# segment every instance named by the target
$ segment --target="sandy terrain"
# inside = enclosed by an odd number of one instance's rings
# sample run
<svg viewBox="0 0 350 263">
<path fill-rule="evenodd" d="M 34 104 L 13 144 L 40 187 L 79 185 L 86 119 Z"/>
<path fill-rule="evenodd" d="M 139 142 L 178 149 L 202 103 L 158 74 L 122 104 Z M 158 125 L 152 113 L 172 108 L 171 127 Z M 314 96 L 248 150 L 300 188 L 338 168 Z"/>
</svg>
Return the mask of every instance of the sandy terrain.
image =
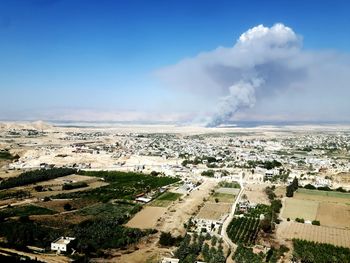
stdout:
<svg viewBox="0 0 350 263">
<path fill-rule="evenodd" d="M 162 230 L 160 231 L 170 232 L 174 235 L 181 235 L 185 234 L 185 230 L 183 226 L 184 223 L 187 222 L 190 217 L 198 212 L 200 206 L 203 202 L 203 198 L 207 198 L 209 195 L 211 190 L 215 187 L 217 183 L 213 180 L 207 180 L 196 190 L 192 191 L 189 195 L 183 198 L 182 201 L 177 202 L 170 206 L 168 208 L 164 216 L 157 225 L 157 229 Z"/>
<path fill-rule="evenodd" d="M 253 203 L 260 204 L 264 204 L 269 205 L 270 203 L 264 191 L 265 187 L 266 189 L 267 184 L 248 184 L 250 185 L 246 185 L 246 186 L 243 193 L 244 194 L 246 195 L 248 200 Z"/>
<path fill-rule="evenodd" d="M 206 202 L 204 206 L 201 209 L 197 216 L 199 218 L 214 220 L 218 220 L 229 213 L 232 204 L 220 203 L 212 203 Z"/>
<path fill-rule="evenodd" d="M 136 228 L 146 229 L 149 228 L 155 228 L 156 225 L 159 218 L 164 214 L 167 209 L 162 207 L 157 207 L 145 206 L 142 210 L 137 213 L 126 225 L 126 226 Z"/>
<path fill-rule="evenodd" d="M 346 247 L 350 247 L 350 230 L 340 229 L 321 226 L 314 226 L 309 224 L 305 224 L 292 222 L 281 222 L 277 229 L 277 237 L 280 239 L 287 239 L 292 240 L 290 239 L 297 238 L 304 239 L 310 241 L 314 241 L 322 243 L 329 243 L 334 245 Z"/>
<path fill-rule="evenodd" d="M 17 253 L 15 254 L 26 256 L 34 260 L 36 260 L 36 259 L 43 262 L 54 263 L 66 263 L 70 262 L 70 259 L 66 257 L 61 255 L 51 254 L 37 254 L 26 252 L 18 251 L 13 249 L 5 248 L 0 248 L 0 250 L 1 252 L 6 254 L 6 252 L 13 253 Z"/>
<path fill-rule="evenodd" d="M 284 198 L 284 205 L 281 214 L 283 218 L 288 218 L 295 219 L 296 217 L 303 218 L 306 220 L 316 220 L 320 221 L 321 225 L 324 226 L 350 229 L 350 199 L 348 198 L 311 194 L 296 192 L 293 198 Z"/>
<path fill-rule="evenodd" d="M 350 229 L 350 206 L 348 205 L 335 204 L 327 203 L 320 203 L 316 218 L 316 220 L 319 220 L 321 224 L 322 225 L 334 227 L 338 227 Z"/>
</svg>

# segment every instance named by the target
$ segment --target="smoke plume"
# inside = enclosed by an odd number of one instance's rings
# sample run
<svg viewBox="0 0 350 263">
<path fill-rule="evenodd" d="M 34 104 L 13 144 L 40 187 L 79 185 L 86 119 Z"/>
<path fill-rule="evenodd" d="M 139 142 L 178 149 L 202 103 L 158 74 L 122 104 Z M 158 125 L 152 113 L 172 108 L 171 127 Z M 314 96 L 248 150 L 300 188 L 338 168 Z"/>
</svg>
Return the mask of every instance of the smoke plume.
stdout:
<svg viewBox="0 0 350 263">
<path fill-rule="evenodd" d="M 268 101 L 267 109 L 274 103 L 283 108 L 284 112 L 288 112 L 289 108 L 293 106 L 295 111 L 313 112 L 312 102 L 319 107 L 326 102 L 323 98 L 334 94 L 328 85 L 340 92 L 350 93 L 346 85 L 349 81 L 350 67 L 346 59 L 332 52 L 319 52 L 303 51 L 302 46 L 302 38 L 295 33 L 292 29 L 282 24 L 276 24 L 271 27 L 266 27 L 262 25 L 257 26 L 243 33 L 232 47 L 219 47 L 212 51 L 200 53 L 196 57 L 185 59 L 174 65 L 160 69 L 156 73 L 166 86 L 188 94 L 193 94 L 199 98 L 204 98 L 211 101 L 203 111 L 212 113 L 207 123 L 208 126 L 217 126 L 228 122 L 239 112 L 255 108 L 257 104 Z M 277 101 L 284 93 L 288 97 L 281 102 Z M 344 110 L 347 104 L 345 100 L 340 102 Z M 339 96 L 334 100 L 340 100 Z"/>
</svg>

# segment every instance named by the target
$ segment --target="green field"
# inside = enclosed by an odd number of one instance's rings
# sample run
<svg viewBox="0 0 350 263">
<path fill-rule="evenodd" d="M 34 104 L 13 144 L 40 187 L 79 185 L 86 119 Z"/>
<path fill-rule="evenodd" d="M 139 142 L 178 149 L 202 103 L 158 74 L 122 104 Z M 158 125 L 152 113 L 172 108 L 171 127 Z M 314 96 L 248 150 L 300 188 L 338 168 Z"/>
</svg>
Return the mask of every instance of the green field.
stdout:
<svg viewBox="0 0 350 263">
<path fill-rule="evenodd" d="M 249 244 L 247 245 L 254 244 L 254 243 L 257 237 L 259 229 L 259 225 L 260 221 L 258 218 L 246 217 L 243 217 L 239 218 L 233 218 L 229 225 L 228 226 L 227 230 L 227 234 L 232 241 L 237 244 L 239 243 L 244 244 Z"/>
<path fill-rule="evenodd" d="M 0 160 L 12 160 L 16 158 L 9 153 L 11 152 L 6 151 L 2 151 L 1 149 L 0 154 Z"/>
<path fill-rule="evenodd" d="M 128 204 L 123 204 L 101 203 L 97 203 L 97 204 L 87 207 L 84 208 L 78 211 L 77 214 L 85 216 L 93 216 L 99 218 L 113 218 L 117 220 L 126 216 L 130 214 L 133 214 L 134 210 L 138 210 L 139 206 L 138 205 Z"/>
<path fill-rule="evenodd" d="M 312 195 L 326 196 L 330 197 L 345 198 L 349 198 L 350 200 L 350 193 L 345 193 L 334 191 L 328 191 L 314 190 L 299 188 L 297 191 L 297 193 L 300 193 Z"/>
<path fill-rule="evenodd" d="M 166 192 L 162 194 L 150 203 L 151 206 L 154 206 L 165 207 L 171 204 L 171 202 L 178 200 L 182 195 L 177 193 L 167 192 Z"/>
<path fill-rule="evenodd" d="M 219 201 L 217 202 L 232 203 L 235 199 L 235 195 L 230 194 L 222 193 L 215 192 L 210 198 L 209 200 L 215 202 L 216 202 L 217 199 Z"/>
<path fill-rule="evenodd" d="M 0 210 L 0 217 L 4 218 L 21 216 L 40 215 L 49 215 L 58 213 L 54 211 L 49 209 L 33 205 L 29 205 L 25 206 L 22 206 L 7 208 Z"/>
<path fill-rule="evenodd" d="M 164 186 L 180 181 L 181 180 L 177 178 L 165 177 L 159 177 L 148 175 L 130 172 L 106 171 L 91 171 L 87 172 L 80 172 L 81 175 L 103 178 L 105 182 L 109 183 L 109 185 L 100 187 L 100 188 L 93 189 L 61 194 L 54 197 L 57 198 L 63 199 L 70 198 L 85 198 L 92 199 L 97 201 L 106 202 L 112 199 L 117 199 L 134 200 L 137 195 L 142 193 L 146 193 Z"/>
</svg>

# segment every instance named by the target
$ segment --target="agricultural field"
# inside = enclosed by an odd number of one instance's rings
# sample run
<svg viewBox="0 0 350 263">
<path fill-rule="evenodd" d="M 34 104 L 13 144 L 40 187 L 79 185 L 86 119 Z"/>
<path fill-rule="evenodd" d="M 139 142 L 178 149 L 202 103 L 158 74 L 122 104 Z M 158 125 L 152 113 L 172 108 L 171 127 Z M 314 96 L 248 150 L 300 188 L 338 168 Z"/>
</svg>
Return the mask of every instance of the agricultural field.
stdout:
<svg viewBox="0 0 350 263">
<path fill-rule="evenodd" d="M 4 218 L 13 217 L 17 217 L 35 215 L 50 215 L 55 214 L 58 212 L 49 209 L 33 205 L 27 205 L 25 206 L 21 206 L 5 208 L 0 210 L 0 217 L 4 219 Z"/>
<path fill-rule="evenodd" d="M 269 186 L 266 184 L 250 184 L 245 187 L 243 194 L 245 194 L 250 202 L 258 204 L 264 204 L 269 205 L 270 203 L 264 190 L 265 190 L 266 186 Z"/>
<path fill-rule="evenodd" d="M 225 193 L 215 192 L 214 194 L 210 196 L 209 201 L 213 202 L 224 203 L 228 203 L 232 204 L 233 203 L 235 199 L 235 195 Z"/>
<path fill-rule="evenodd" d="M 244 244 L 249 245 L 254 243 L 257 237 L 259 229 L 259 225 L 260 221 L 258 218 L 248 217 L 240 217 L 236 218 L 233 218 L 233 219 L 228 226 L 227 231 L 227 233 L 230 239 L 235 243 L 240 243 Z"/>
<path fill-rule="evenodd" d="M 287 218 L 289 218 L 293 220 L 296 218 L 302 218 L 306 220 L 310 220 L 311 221 L 316 219 L 319 205 L 319 202 L 315 201 L 306 200 L 302 200 L 291 198 L 286 198 L 284 204 L 284 208 L 283 212 L 282 217 Z"/>
<path fill-rule="evenodd" d="M 56 196 L 56 198 L 66 199 L 67 198 L 84 198 L 93 199 L 97 201 L 105 202 L 114 199 L 119 199 L 134 200 L 137 195 L 143 193 L 152 191 L 164 186 L 174 183 L 179 181 L 180 179 L 176 178 L 164 177 L 158 177 L 141 174 L 137 173 L 129 172 L 119 172 L 115 171 L 111 172 L 105 171 L 99 171 L 95 172 L 82 172 L 82 175 L 94 177 L 98 178 L 109 184 L 102 187 L 86 190 L 79 189 L 71 190 L 75 192 L 61 194 Z"/>
<path fill-rule="evenodd" d="M 319 244 L 319 243 L 302 240 L 297 239 L 293 239 L 293 249 L 294 247 L 293 255 L 295 259 L 299 262 L 317 262 L 324 263 L 328 262 L 339 263 L 350 263 L 350 249 L 342 247 L 325 244 Z"/>
<path fill-rule="evenodd" d="M 199 212 L 197 216 L 198 218 L 214 220 L 219 220 L 225 216 L 227 214 L 228 214 L 231 208 L 231 204 L 223 203 L 214 203 L 206 202 Z"/>
<path fill-rule="evenodd" d="M 324 226 L 334 227 L 350 229 L 350 194 L 348 193 L 302 189 L 298 189 L 293 198 L 285 198 L 284 207 L 282 215 L 283 218 L 288 218 L 292 219 L 299 218 L 303 218 L 306 220 L 318 220 Z"/>
<path fill-rule="evenodd" d="M 173 202 L 179 199 L 182 195 L 182 194 L 170 192 L 164 192 L 149 204 L 150 206 L 161 207 L 167 207 Z"/>
<path fill-rule="evenodd" d="M 64 234 L 74 236 L 81 242 L 77 244 L 77 249 L 84 253 L 101 253 L 111 248 L 124 248 L 139 241 L 143 237 L 154 234 L 153 230 L 143 230 L 134 228 L 138 226 L 146 229 L 155 227 L 160 216 L 165 212 L 167 208 L 146 206 L 141 214 L 136 213 L 143 207 L 139 204 L 135 204 L 134 198 L 141 193 L 159 194 L 159 188 L 180 181 L 176 178 L 160 177 L 136 173 L 118 172 L 81 172 L 77 174 L 61 174 L 66 170 L 40 170 L 36 178 L 36 171 L 30 172 L 29 177 L 19 176 L 6 183 L 0 193 L 3 200 L 13 201 L 13 208 L 4 208 L 0 212 L 3 218 L 7 218 L 0 229 L 0 237 L 7 241 L 7 246 L 29 246 L 48 247 L 51 241 Z M 86 182 L 87 187 L 69 190 L 62 190 L 62 186 L 68 182 Z M 173 193 L 164 193 L 159 196 L 159 200 L 163 202 L 172 202 L 181 196 Z M 137 214 L 130 223 L 133 228 L 131 229 L 125 224 L 134 214 Z M 6 189 L 9 184 L 15 185 L 15 189 Z M 30 216 L 28 218 L 17 219 L 21 216 Z M 90 187 L 94 183 L 99 184 L 94 188 Z M 48 197 L 44 199 L 32 198 L 34 197 Z"/>
<path fill-rule="evenodd" d="M 239 194 L 240 190 L 239 188 L 231 188 L 221 187 L 219 188 L 214 192 L 226 194 L 237 195 Z"/>
<path fill-rule="evenodd" d="M 315 226 L 310 224 L 306 224 L 293 222 L 281 222 L 277 229 L 276 235 L 279 239 L 290 240 L 295 238 L 300 239 L 322 243 L 326 243 L 344 247 L 350 247 L 350 230 L 322 226 Z"/>
<path fill-rule="evenodd" d="M 146 206 L 143 209 L 133 216 L 133 218 L 127 222 L 126 226 L 129 227 L 135 228 L 146 229 L 155 228 L 159 218 L 164 215 L 165 211 L 166 213 L 166 208 L 162 207 L 158 207 Z"/>
</svg>

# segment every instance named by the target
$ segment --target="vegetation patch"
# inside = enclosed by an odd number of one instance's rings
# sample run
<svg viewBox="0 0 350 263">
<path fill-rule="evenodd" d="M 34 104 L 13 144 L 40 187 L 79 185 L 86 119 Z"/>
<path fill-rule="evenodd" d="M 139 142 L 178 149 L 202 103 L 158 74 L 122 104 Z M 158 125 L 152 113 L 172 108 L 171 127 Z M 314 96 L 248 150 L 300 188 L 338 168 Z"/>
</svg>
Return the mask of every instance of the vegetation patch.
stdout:
<svg viewBox="0 0 350 263">
<path fill-rule="evenodd" d="M 119 199 L 134 200 L 137 195 L 155 190 L 159 188 L 179 181 L 180 179 L 177 178 L 165 177 L 162 176 L 158 177 L 137 173 L 130 172 L 108 171 L 92 171 L 86 172 L 82 171 L 78 174 L 89 176 L 99 177 L 110 184 L 99 188 L 92 189 L 84 191 L 80 191 L 69 193 L 63 193 L 54 197 L 62 199 L 71 198 L 84 198 L 93 199 L 97 201 L 106 202 L 112 199 Z"/>
<path fill-rule="evenodd" d="M 62 186 L 62 190 L 70 190 L 74 189 L 87 187 L 89 185 L 85 182 L 77 182 L 73 183 L 69 183 L 65 184 Z"/>
<path fill-rule="evenodd" d="M 221 202 L 228 203 L 232 203 L 235 199 L 235 195 L 230 194 L 222 193 L 215 192 L 210 198 L 210 201 Z"/>
<path fill-rule="evenodd" d="M 150 203 L 151 206 L 156 206 L 165 207 L 171 204 L 171 202 L 178 200 L 182 195 L 178 193 L 168 192 L 164 192 L 166 193 L 163 193 Z"/>
<path fill-rule="evenodd" d="M 76 169 L 66 168 L 54 168 L 52 169 L 47 169 L 49 170 L 44 169 L 32 171 L 24 172 L 20 174 L 20 175 L 16 177 L 12 177 L 5 180 L 0 183 L 0 189 L 5 189 L 32 184 L 39 182 L 45 181 L 72 174 L 76 173 Z"/>
<path fill-rule="evenodd" d="M 13 156 L 8 150 L 0 150 L 0 160 L 14 160 L 19 158 L 19 156 L 17 155 Z"/>
<path fill-rule="evenodd" d="M 141 207 L 139 205 L 123 204 L 101 203 L 99 203 L 88 207 L 86 207 L 78 211 L 77 214 L 84 216 L 93 216 L 99 218 L 114 218 L 115 220 L 124 221 L 132 214 L 136 213 Z"/>
<path fill-rule="evenodd" d="M 293 245 L 294 249 L 293 254 L 293 262 L 309 262 L 326 263 L 331 262 L 338 263 L 336 262 L 342 263 L 346 263 L 350 262 L 350 249 L 336 246 L 328 244 L 321 244 L 316 242 L 308 241 L 297 239 L 293 239 Z"/>
<path fill-rule="evenodd" d="M 31 196 L 30 192 L 28 191 L 21 190 L 15 191 L 11 190 L 7 190 L 5 191 L 1 191 L 0 194 L 0 198 L 1 200 L 13 198 L 18 198 L 18 199 L 22 198 L 26 198 Z"/>
<path fill-rule="evenodd" d="M 233 219 L 230 223 L 227 229 L 227 233 L 230 239 L 234 242 L 240 244 L 254 244 L 255 241 L 258 234 L 260 221 L 258 218 L 246 217 L 241 217 L 239 218 L 233 218 Z"/>
<path fill-rule="evenodd" d="M 233 182 L 221 181 L 218 185 L 219 187 L 228 188 L 240 188 L 240 184 L 237 182 Z"/>
<path fill-rule="evenodd" d="M 49 209 L 33 205 L 29 205 L 25 206 L 22 206 L 10 207 L 0 210 L 0 217 L 3 218 L 13 217 L 20 216 L 41 215 L 50 215 L 55 214 L 58 212 Z"/>
<path fill-rule="evenodd" d="M 314 190 L 302 188 L 300 188 L 296 191 L 299 193 L 302 193 L 310 195 L 315 195 L 331 197 L 342 198 L 349 198 L 350 200 L 350 193 L 347 193 L 335 191 L 330 191 Z"/>
</svg>

